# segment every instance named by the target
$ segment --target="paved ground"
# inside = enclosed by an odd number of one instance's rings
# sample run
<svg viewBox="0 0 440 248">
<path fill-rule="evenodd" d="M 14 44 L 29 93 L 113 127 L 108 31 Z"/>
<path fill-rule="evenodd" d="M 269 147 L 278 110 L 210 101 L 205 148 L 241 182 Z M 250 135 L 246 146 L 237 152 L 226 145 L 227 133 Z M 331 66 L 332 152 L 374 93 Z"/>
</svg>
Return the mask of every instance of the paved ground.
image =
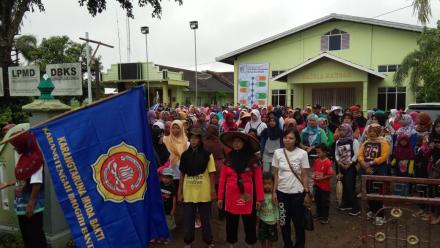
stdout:
<svg viewBox="0 0 440 248">
<path fill-rule="evenodd" d="M 306 247 L 317 248 L 344 247 L 342 248 L 361 247 L 360 237 L 361 235 L 361 217 L 353 217 L 341 212 L 336 209 L 336 202 L 333 194 L 332 198 L 330 214 L 330 223 L 325 226 L 315 221 L 315 231 L 306 231 Z M 369 223 L 367 225 L 371 233 L 382 232 L 387 233 L 390 237 L 387 244 L 383 243 L 376 243 L 376 247 L 407 247 L 405 240 L 407 236 L 413 233 L 417 235 L 421 240 L 429 240 L 428 235 L 431 234 L 431 247 L 440 247 L 440 225 L 431 226 L 427 223 L 414 218 L 410 215 L 418 208 L 414 207 L 408 209 L 401 218 L 407 222 L 407 225 L 401 223 L 397 225 L 389 225 L 374 229 L 375 227 Z M 224 248 L 228 247 L 225 241 L 225 222 L 214 219 L 212 223 L 215 243 L 217 247 Z M 173 233 L 174 241 L 167 245 L 153 245 L 154 248 L 164 247 L 171 248 L 183 248 L 183 234 L 181 214 L 180 211 L 177 216 L 177 221 L 178 227 Z M 204 248 L 205 246 L 201 240 L 201 229 L 196 231 L 196 240 L 192 248 Z M 239 237 L 242 241 L 237 244 L 237 248 L 245 247 L 243 230 L 240 225 L 240 233 Z M 282 248 L 283 244 L 280 236 L 280 240 L 274 244 L 273 248 Z M 407 246 L 410 247 L 429 247 L 421 241 L 420 246 Z M 400 240 L 392 240 L 391 235 L 397 236 Z M 214 217 L 217 213 L 213 204 Z M 257 247 L 261 247 L 258 243 Z"/>
</svg>

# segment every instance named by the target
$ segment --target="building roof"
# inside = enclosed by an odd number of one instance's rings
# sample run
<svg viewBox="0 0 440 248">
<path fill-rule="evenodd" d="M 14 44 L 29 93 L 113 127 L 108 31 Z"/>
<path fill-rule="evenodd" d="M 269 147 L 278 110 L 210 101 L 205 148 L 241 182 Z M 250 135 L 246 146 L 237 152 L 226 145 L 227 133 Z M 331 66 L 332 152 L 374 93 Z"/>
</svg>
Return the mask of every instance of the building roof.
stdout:
<svg viewBox="0 0 440 248">
<path fill-rule="evenodd" d="M 233 93 L 233 72 L 222 72 L 206 71 L 198 72 L 198 80 L 197 84 L 199 92 L 216 92 Z M 189 91 L 195 91 L 195 71 L 189 70 L 173 67 L 161 65 L 157 65 L 161 71 L 165 69 L 169 71 L 178 72 L 183 72 L 183 80 L 189 81 Z"/>
<path fill-rule="evenodd" d="M 324 52 L 314 57 L 290 69 L 283 73 L 282 73 L 271 79 L 271 81 L 278 81 L 287 82 L 287 76 L 292 73 L 310 64 L 314 63 L 314 62 L 323 58 L 327 58 L 357 69 L 368 73 L 381 78 L 383 79 L 387 76 L 385 74 L 381 73 L 369 68 L 356 64 L 352 62 L 333 55 L 325 52 Z"/>
<path fill-rule="evenodd" d="M 335 20 L 341 20 L 346 21 L 366 24 L 385 27 L 416 32 L 422 32 L 424 27 L 420 26 L 401 23 L 361 17 L 333 13 L 326 16 L 315 20 L 311 22 L 307 23 L 286 31 L 267 38 L 246 46 L 226 54 L 216 57 L 216 61 L 231 64 L 233 64 L 234 58 L 235 57 L 245 52 L 286 37 L 324 23 L 329 22 Z"/>
</svg>

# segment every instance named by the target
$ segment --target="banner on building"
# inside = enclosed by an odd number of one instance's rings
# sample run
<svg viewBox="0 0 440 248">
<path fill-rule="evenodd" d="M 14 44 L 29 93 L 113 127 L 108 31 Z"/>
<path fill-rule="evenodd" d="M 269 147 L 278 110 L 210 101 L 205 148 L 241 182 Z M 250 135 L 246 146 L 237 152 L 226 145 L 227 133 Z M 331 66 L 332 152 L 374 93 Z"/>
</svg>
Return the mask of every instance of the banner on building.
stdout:
<svg viewBox="0 0 440 248">
<path fill-rule="evenodd" d="M 3 80 L 3 70 L 0 66 L 0 96 L 4 96 Z"/>
<path fill-rule="evenodd" d="M 169 233 L 165 217 L 151 136 L 146 120 L 145 99 L 143 86 L 138 86 L 117 96 L 67 115 L 31 130 L 35 134 L 49 169 L 54 188 L 77 247 L 148 247 L 148 241 L 154 239 L 169 239 Z"/>
<path fill-rule="evenodd" d="M 22 67 L 9 67 L 8 70 L 9 84 L 10 96 L 39 96 L 40 94 L 37 88 L 40 81 L 40 70 L 38 66 L 24 66 Z"/>
<path fill-rule="evenodd" d="M 243 105 L 250 106 L 255 103 L 261 106 L 267 106 L 268 102 L 268 88 L 269 68 L 269 64 L 240 64 L 239 67 L 238 97 L 238 102 Z"/>
<path fill-rule="evenodd" d="M 63 64 L 48 64 L 46 67 L 46 74 L 49 76 L 53 83 L 55 88 L 51 95 L 55 96 L 60 96 L 81 95 L 83 94 L 82 85 L 82 78 L 81 63 L 65 63 Z"/>
</svg>

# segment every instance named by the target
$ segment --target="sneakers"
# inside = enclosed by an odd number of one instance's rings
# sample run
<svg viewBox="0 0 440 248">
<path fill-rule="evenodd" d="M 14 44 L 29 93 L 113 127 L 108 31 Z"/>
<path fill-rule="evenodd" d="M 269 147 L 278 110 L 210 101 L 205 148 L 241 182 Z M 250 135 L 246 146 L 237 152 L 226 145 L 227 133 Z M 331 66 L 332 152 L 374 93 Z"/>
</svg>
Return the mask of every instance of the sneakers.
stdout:
<svg viewBox="0 0 440 248">
<path fill-rule="evenodd" d="M 338 210 L 343 211 L 348 211 L 352 209 L 351 207 L 345 206 L 340 206 L 339 205 Z"/>
<path fill-rule="evenodd" d="M 322 218 L 318 221 L 322 224 L 328 224 L 329 222 L 328 218 Z"/>
<path fill-rule="evenodd" d="M 351 209 L 348 214 L 352 216 L 359 216 L 361 213 L 362 212 L 358 209 Z"/>
<path fill-rule="evenodd" d="M 373 224 L 377 226 L 381 226 L 385 224 L 386 222 L 386 220 L 382 217 L 376 217 L 373 223 Z"/>
</svg>

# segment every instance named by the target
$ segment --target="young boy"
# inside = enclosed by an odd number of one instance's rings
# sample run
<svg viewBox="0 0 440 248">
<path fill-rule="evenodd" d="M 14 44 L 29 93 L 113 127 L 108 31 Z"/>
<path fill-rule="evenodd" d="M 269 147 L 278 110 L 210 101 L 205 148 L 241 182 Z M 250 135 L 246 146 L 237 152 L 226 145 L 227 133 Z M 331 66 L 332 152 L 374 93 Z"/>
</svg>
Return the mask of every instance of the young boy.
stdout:
<svg viewBox="0 0 440 248">
<path fill-rule="evenodd" d="M 162 196 L 165 212 L 167 222 L 169 230 L 172 230 L 176 228 L 176 226 L 174 216 L 176 209 L 176 205 L 177 199 L 176 194 L 176 190 L 174 186 L 173 179 L 173 172 L 172 168 L 168 167 L 164 169 L 163 170 L 161 176 L 161 190 Z"/>
<path fill-rule="evenodd" d="M 330 178 L 335 174 L 332 168 L 332 163 L 327 157 L 327 148 L 325 144 L 321 143 L 315 147 L 316 152 L 318 157 L 314 162 L 313 167 L 313 174 L 314 186 L 315 198 L 317 213 L 318 218 L 321 224 L 328 224 L 329 211 L 330 199 Z"/>
<path fill-rule="evenodd" d="M 278 237 L 277 228 L 277 222 L 279 215 L 277 204 L 273 202 L 272 195 L 274 183 L 274 179 L 273 175 L 269 172 L 265 172 L 263 175 L 263 184 L 265 196 L 264 202 L 261 207 L 259 211 L 257 211 L 257 216 L 259 217 L 259 221 L 258 236 L 262 246 L 262 248 L 272 248 L 272 243 L 277 241 Z"/>
</svg>

